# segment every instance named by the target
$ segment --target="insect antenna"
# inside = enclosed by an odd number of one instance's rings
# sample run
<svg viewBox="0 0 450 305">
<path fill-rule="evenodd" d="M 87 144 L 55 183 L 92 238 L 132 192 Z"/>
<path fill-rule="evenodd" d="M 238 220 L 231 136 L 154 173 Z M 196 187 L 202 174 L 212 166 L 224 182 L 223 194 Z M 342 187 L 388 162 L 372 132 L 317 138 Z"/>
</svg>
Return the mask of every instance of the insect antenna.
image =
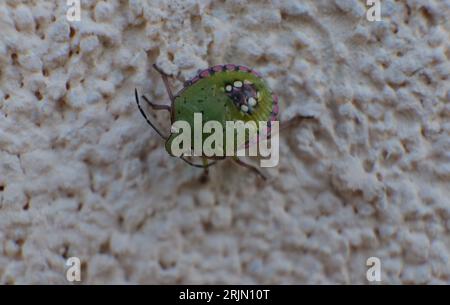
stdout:
<svg viewBox="0 0 450 305">
<path fill-rule="evenodd" d="M 163 134 L 148 118 L 143 110 L 140 105 L 137 89 L 135 89 L 135 96 L 138 107 L 142 115 L 145 119 L 148 124 L 165 140 L 169 139 L 168 138 L 167 136 L 163 135 Z"/>
</svg>

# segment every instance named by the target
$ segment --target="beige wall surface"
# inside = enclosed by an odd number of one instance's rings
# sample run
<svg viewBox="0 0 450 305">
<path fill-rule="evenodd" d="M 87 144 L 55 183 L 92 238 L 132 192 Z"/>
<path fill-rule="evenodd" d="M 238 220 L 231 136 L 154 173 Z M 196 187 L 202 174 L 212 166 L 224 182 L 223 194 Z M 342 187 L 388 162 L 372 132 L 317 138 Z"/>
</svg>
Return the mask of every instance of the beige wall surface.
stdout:
<svg viewBox="0 0 450 305">
<path fill-rule="evenodd" d="M 66 1 L 22 0 L 1 0 L 0 5 L 0 284 L 67 283 L 65 261 L 72 256 L 81 259 L 81 283 L 243 284 L 370 283 L 366 277 L 368 257 L 380 259 L 382 284 L 417 283 L 450 283 L 450 0 L 382 0 L 380 22 L 367 19 L 369 7 L 363 0 L 163 0 L 81 0 L 79 21 Z M 134 99 L 134 88 L 156 103 L 170 103 L 160 77 L 150 66 L 154 63 L 173 76 L 170 83 L 176 91 L 200 69 L 223 63 L 243 64 L 259 71 L 280 99 L 281 121 L 298 114 L 313 115 L 318 119 L 304 122 L 281 134 L 279 166 L 262 169 L 270 179 L 266 182 L 226 159 L 210 169 L 210 182 L 199 182 L 200 170 L 166 154 L 164 143 L 141 117 Z M 170 131 L 169 117 L 163 112 L 150 115 L 165 131 Z"/>
</svg>

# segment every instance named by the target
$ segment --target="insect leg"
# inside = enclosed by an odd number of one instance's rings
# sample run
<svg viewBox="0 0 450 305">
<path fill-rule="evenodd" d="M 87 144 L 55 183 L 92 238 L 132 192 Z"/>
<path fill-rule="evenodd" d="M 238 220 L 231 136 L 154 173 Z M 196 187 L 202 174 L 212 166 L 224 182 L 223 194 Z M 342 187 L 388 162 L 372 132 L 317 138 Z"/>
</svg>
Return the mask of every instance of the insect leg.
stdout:
<svg viewBox="0 0 450 305">
<path fill-rule="evenodd" d="M 203 172 L 200 178 L 200 181 L 203 182 L 207 182 L 209 180 L 209 176 L 208 161 L 206 158 L 202 158 L 202 162 L 204 167 Z"/>
<path fill-rule="evenodd" d="M 135 89 L 135 96 L 138 107 L 141 113 L 145 119 L 148 124 L 164 139 L 167 140 L 168 138 L 167 136 L 163 135 L 163 134 L 148 118 L 143 110 L 140 105 L 137 89 Z"/>
<path fill-rule="evenodd" d="M 267 180 L 266 176 L 256 167 L 252 165 L 248 164 L 244 162 L 238 158 L 237 157 L 233 157 L 232 159 L 235 163 L 248 169 L 252 171 L 258 175 L 264 180 Z"/>
<path fill-rule="evenodd" d="M 201 168 L 207 168 L 211 166 L 216 164 L 217 162 L 218 161 L 214 161 L 210 163 L 206 163 L 206 166 L 205 163 L 201 164 L 196 164 L 190 161 L 183 156 L 179 157 L 185 162 L 190 165 L 194 167 Z"/>
<path fill-rule="evenodd" d="M 316 119 L 316 117 L 312 116 L 307 116 L 297 115 L 292 118 L 284 122 L 281 122 L 280 124 L 280 128 L 278 129 L 282 130 L 290 127 L 294 125 L 295 124 L 299 123 L 303 120 Z"/>
<path fill-rule="evenodd" d="M 145 100 L 152 109 L 157 110 L 166 110 L 170 112 L 171 112 L 171 107 L 167 105 L 161 105 L 153 103 L 150 101 L 148 99 L 145 95 L 140 96 Z"/>
<path fill-rule="evenodd" d="M 153 64 L 154 69 L 159 72 L 159 73 L 161 76 L 165 86 L 168 94 L 171 101 L 172 108 L 174 105 L 174 97 L 169 84 L 168 79 L 168 75 L 161 70 L 156 64 Z"/>
<path fill-rule="evenodd" d="M 297 115 L 292 118 L 284 122 L 282 122 L 280 123 L 279 132 L 282 130 L 284 130 L 294 126 L 294 125 L 299 123 L 303 120 L 317 119 L 313 116 L 307 116 Z M 269 133 L 266 139 L 269 140 L 271 139 L 272 135 L 272 133 Z"/>
</svg>

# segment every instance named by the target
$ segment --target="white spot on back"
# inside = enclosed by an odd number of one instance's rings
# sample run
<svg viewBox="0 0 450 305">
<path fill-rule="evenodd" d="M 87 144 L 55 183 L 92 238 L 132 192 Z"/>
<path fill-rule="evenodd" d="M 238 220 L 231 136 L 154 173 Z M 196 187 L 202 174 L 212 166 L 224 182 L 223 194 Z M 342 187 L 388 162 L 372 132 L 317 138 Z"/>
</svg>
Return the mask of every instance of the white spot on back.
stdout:
<svg viewBox="0 0 450 305">
<path fill-rule="evenodd" d="M 232 86 L 231 85 L 227 85 L 225 88 L 225 89 L 227 92 L 231 92 L 232 88 Z"/>
<path fill-rule="evenodd" d="M 235 81 L 233 85 L 234 85 L 234 87 L 238 88 L 242 87 L 243 83 L 240 81 Z"/>
</svg>

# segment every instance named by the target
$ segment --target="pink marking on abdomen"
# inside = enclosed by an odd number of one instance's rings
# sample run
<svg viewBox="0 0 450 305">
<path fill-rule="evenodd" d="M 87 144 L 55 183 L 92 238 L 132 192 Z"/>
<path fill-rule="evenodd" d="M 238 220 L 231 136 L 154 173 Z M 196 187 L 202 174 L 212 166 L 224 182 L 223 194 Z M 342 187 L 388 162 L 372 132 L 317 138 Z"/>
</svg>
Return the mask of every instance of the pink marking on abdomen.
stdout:
<svg viewBox="0 0 450 305">
<path fill-rule="evenodd" d="M 199 76 L 195 76 L 192 80 L 191 78 L 191 85 L 198 81 L 199 80 Z"/>
<path fill-rule="evenodd" d="M 261 74 L 254 70 L 251 70 L 251 73 L 255 75 L 260 78 L 262 77 Z"/>
<path fill-rule="evenodd" d="M 273 101 L 272 114 L 271 121 L 275 121 L 279 112 L 279 103 L 278 96 L 276 94 L 272 94 Z"/>
<path fill-rule="evenodd" d="M 272 111 L 274 115 L 277 115 L 279 111 L 279 107 L 278 104 L 274 104 L 273 109 Z"/>
<path fill-rule="evenodd" d="M 221 72 L 223 70 L 223 66 L 221 65 L 217 65 L 213 67 L 212 66 L 212 70 L 216 72 Z"/>
<path fill-rule="evenodd" d="M 272 94 L 272 96 L 274 104 L 278 104 L 278 96 L 274 94 Z"/>
<path fill-rule="evenodd" d="M 225 64 L 225 69 L 227 70 L 231 70 L 229 71 L 234 70 L 235 70 L 236 66 L 233 64 L 227 64 L 226 66 Z"/>
<path fill-rule="evenodd" d="M 238 68 L 240 71 L 249 72 L 250 70 L 248 67 L 244 66 L 238 66 Z"/>
<path fill-rule="evenodd" d="M 205 78 L 209 76 L 210 74 L 210 73 L 208 69 L 204 69 L 206 70 L 201 71 L 199 75 L 201 78 Z"/>
</svg>

